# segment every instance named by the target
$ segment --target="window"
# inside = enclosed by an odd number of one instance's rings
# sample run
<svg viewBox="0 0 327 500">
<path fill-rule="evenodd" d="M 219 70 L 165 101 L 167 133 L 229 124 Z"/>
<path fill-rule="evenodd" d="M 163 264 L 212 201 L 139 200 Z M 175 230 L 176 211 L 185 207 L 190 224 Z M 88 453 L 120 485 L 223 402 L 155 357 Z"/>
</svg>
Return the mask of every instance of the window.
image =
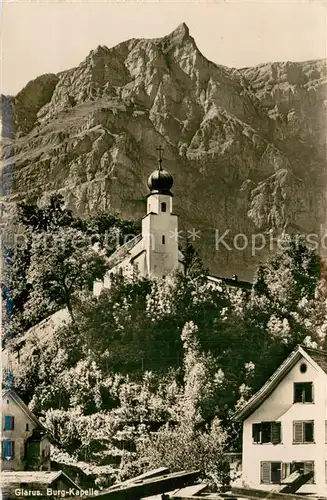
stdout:
<svg viewBox="0 0 327 500">
<path fill-rule="evenodd" d="M 314 474 L 314 461 L 307 461 L 303 462 L 295 462 L 291 463 L 291 473 L 297 471 L 298 471 L 303 474 L 305 474 L 309 472 L 313 472 Z M 314 484 L 314 476 L 306 483 L 309 484 Z"/>
<path fill-rule="evenodd" d="M 3 443 L 3 457 L 5 460 L 9 460 L 14 458 L 14 441 L 10 440 L 4 440 Z"/>
<path fill-rule="evenodd" d="M 162 238 L 162 244 L 165 244 L 165 235 L 163 235 Z"/>
<path fill-rule="evenodd" d="M 162 212 L 166 212 L 167 209 L 166 202 L 162 202 L 161 205 L 161 210 Z"/>
<path fill-rule="evenodd" d="M 12 416 L 5 416 L 4 430 L 8 431 L 13 430 L 14 430 L 14 417 Z"/>
<path fill-rule="evenodd" d="M 280 462 L 261 462 L 261 483 L 264 484 L 279 484 L 281 481 L 281 477 L 282 463 Z"/>
<path fill-rule="evenodd" d="M 313 402 L 313 389 L 312 382 L 305 382 L 303 383 L 294 383 L 294 403 L 309 403 Z"/>
<path fill-rule="evenodd" d="M 313 443 L 314 441 L 314 422 L 312 421 L 294 421 L 293 424 L 293 443 Z"/>
<path fill-rule="evenodd" d="M 29 431 L 29 425 L 30 424 L 26 423 L 26 431 Z"/>
<path fill-rule="evenodd" d="M 263 422 L 261 423 L 257 423 L 252 425 L 252 430 L 253 442 L 262 444 L 266 443 L 270 443 L 277 444 L 281 442 L 281 422 Z"/>
</svg>

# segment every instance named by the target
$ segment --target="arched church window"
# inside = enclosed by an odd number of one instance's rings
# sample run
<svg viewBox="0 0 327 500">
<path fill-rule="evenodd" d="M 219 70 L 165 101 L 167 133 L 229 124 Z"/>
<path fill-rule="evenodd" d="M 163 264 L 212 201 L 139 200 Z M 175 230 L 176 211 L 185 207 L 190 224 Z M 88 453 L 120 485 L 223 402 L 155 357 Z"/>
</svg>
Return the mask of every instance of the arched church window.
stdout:
<svg viewBox="0 0 327 500">
<path fill-rule="evenodd" d="M 162 202 L 161 205 L 161 210 L 162 212 L 166 212 L 167 209 L 166 202 Z"/>
<path fill-rule="evenodd" d="M 165 244 L 165 235 L 163 235 L 162 238 L 162 244 Z"/>
</svg>

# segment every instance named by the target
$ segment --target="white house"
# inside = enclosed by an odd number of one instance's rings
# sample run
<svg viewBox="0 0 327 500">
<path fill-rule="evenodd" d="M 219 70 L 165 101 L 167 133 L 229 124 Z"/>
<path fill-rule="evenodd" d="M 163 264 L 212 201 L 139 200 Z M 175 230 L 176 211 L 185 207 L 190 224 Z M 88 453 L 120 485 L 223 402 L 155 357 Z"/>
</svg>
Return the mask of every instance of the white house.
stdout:
<svg viewBox="0 0 327 500">
<path fill-rule="evenodd" d="M 267 490 L 271 490 L 293 471 L 314 472 L 314 478 L 300 488 L 299 493 L 310 493 L 327 496 L 327 352 L 298 346 L 281 365 L 265 384 L 234 416 L 235 420 L 243 423 L 242 477 L 244 486 Z"/>
<path fill-rule="evenodd" d="M 28 407 L 17 394 L 14 389 L 5 389 L 2 393 L 1 409 L 2 419 L 1 448 L 2 448 L 1 459 L 1 471 L 44 470 L 45 471 L 50 470 L 50 442 L 44 428 L 35 415 L 30 411 Z"/>
</svg>

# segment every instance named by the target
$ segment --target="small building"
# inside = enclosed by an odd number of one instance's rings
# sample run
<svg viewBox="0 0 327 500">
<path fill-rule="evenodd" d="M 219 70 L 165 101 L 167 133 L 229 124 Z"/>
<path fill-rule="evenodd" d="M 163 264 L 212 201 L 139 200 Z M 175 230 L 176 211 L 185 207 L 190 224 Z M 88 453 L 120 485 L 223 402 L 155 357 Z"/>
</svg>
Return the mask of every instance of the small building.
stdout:
<svg viewBox="0 0 327 500">
<path fill-rule="evenodd" d="M 36 417 L 13 389 L 9 389 L 2 392 L 1 413 L 2 415 L 1 452 L 1 471 L 8 471 L 41 470 L 46 471 L 50 471 L 50 441 L 43 426 Z"/>
<path fill-rule="evenodd" d="M 243 423 L 242 478 L 243 486 L 271 491 L 295 470 L 304 473 L 313 471 L 313 478 L 299 489 L 299 493 L 327 496 L 327 352 L 319 350 L 298 346 L 281 365 L 264 385 L 234 416 L 235 420 Z"/>
<path fill-rule="evenodd" d="M 2 498 L 4 500 L 20 497 L 29 496 L 36 496 L 39 498 L 50 498 L 68 496 L 70 489 L 73 493 L 69 496 L 74 496 L 80 489 L 64 472 L 60 471 L 3 471 L 1 474 L 0 482 Z M 78 494 L 77 498 L 81 498 Z"/>
</svg>

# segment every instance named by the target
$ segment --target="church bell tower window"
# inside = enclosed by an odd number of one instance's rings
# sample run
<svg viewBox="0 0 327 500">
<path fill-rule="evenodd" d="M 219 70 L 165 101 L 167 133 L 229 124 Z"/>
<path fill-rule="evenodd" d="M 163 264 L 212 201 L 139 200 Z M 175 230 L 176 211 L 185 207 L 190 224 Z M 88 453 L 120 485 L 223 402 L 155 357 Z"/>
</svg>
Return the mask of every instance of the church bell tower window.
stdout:
<svg viewBox="0 0 327 500">
<path fill-rule="evenodd" d="M 166 202 L 162 202 L 161 205 L 161 210 L 162 212 L 166 212 L 167 206 L 166 207 Z"/>
</svg>

